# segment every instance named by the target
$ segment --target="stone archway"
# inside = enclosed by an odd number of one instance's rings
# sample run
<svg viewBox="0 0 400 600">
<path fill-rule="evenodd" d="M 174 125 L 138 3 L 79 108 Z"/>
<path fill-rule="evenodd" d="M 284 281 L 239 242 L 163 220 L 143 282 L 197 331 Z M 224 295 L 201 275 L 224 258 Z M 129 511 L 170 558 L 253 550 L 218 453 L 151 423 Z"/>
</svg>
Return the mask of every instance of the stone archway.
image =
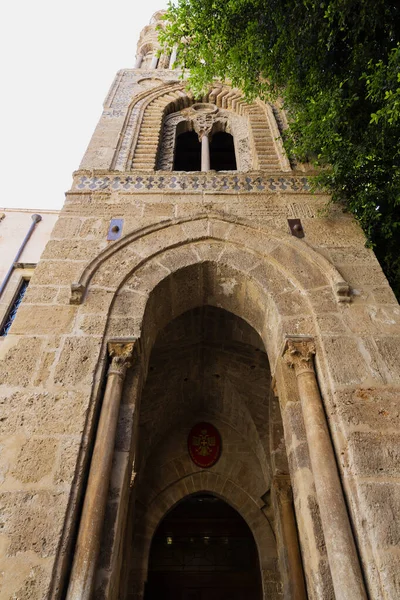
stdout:
<svg viewBox="0 0 400 600">
<path fill-rule="evenodd" d="M 205 492 L 215 494 L 238 511 L 250 527 L 258 549 L 265 599 L 281 599 L 282 581 L 288 579 L 288 567 L 282 553 L 285 542 L 279 534 L 277 540 L 275 528 L 280 516 L 276 513 L 274 525 L 270 489 L 277 473 L 289 475 L 281 424 L 270 393 L 271 376 L 263 342 L 254 329 L 242 319 L 229 312 L 206 303 L 183 313 L 171 321 L 158 333 L 149 358 L 147 379 L 141 397 L 137 429 L 138 444 L 133 467 L 135 474 L 130 495 L 129 509 L 122 563 L 122 589 L 119 596 L 125 600 L 141 599 L 147 574 L 151 541 L 160 521 L 168 510 L 190 493 Z M 211 422 L 221 434 L 223 451 L 218 462 L 206 470 L 196 467 L 189 457 L 187 449 L 187 436 L 194 422 Z"/>
<path fill-rule="evenodd" d="M 157 600 L 161 597 L 168 600 L 241 600 L 245 597 L 249 600 L 261 600 L 262 594 L 261 578 L 257 548 L 251 530 L 239 513 L 214 494 L 202 494 L 188 495 L 165 515 L 153 537 L 150 552 L 147 582 L 144 595 L 144 600 Z"/>
<path fill-rule="evenodd" d="M 86 289 L 85 304 L 89 305 L 97 291 L 105 286 L 108 299 L 104 305 L 108 317 L 103 340 L 113 338 L 140 339 L 141 356 L 140 365 L 142 379 L 146 377 L 152 348 L 159 332 L 166 324 L 186 311 L 207 304 L 224 309 L 244 319 L 256 330 L 263 341 L 270 363 L 274 365 L 280 397 L 296 394 L 288 372 L 283 372 L 280 358 L 286 331 L 293 337 L 293 332 L 314 336 L 318 330 L 318 312 L 323 309 L 315 299 L 323 294 L 340 303 L 343 284 L 339 274 L 329 262 L 306 245 L 274 230 L 258 231 L 241 224 L 225 222 L 223 218 L 206 216 L 194 221 L 181 221 L 150 227 L 130 235 L 95 259 L 83 272 L 79 289 L 75 288 L 80 302 Z M 130 398 L 126 399 L 128 416 L 124 427 L 131 427 L 124 446 L 119 488 L 113 491 L 112 503 L 116 512 L 115 536 L 110 545 L 111 557 L 113 581 L 105 584 L 109 592 L 116 585 L 115 577 L 121 565 L 121 541 L 125 525 L 127 504 L 127 483 L 131 475 L 129 470 L 138 440 L 134 422 L 140 402 L 140 386 L 136 385 Z M 317 566 L 310 561 L 307 565 L 309 578 L 317 574 L 321 560 L 328 562 L 318 544 L 321 528 L 313 477 L 314 471 L 322 474 L 318 465 L 311 470 L 307 444 L 303 435 L 302 479 L 306 485 L 297 484 L 297 503 L 301 505 L 302 522 L 299 526 L 302 542 L 310 556 L 316 555 Z M 308 336 L 306 342 L 292 343 L 290 356 L 296 355 L 290 364 L 304 366 L 315 384 L 315 375 L 312 362 L 315 346 Z M 349 539 L 349 526 L 342 496 L 338 494 L 345 535 Z M 332 448 L 326 446 L 331 467 L 336 470 Z M 315 395 L 317 411 L 321 409 L 321 397 Z M 324 525 L 329 529 L 330 523 L 326 513 Z M 295 530 L 295 522 L 292 516 L 290 528 Z M 329 436 L 325 435 L 324 444 L 330 444 Z M 350 568 L 358 569 L 354 558 Z M 160 229 L 164 229 L 165 236 L 159 237 Z M 336 494 L 337 484 L 336 479 L 333 484 Z M 284 536 L 289 532 L 282 526 Z M 281 494 L 273 492 L 277 499 Z M 354 553 L 352 545 L 348 553 Z M 113 268 L 118 261 L 119 269 Z M 338 586 L 342 581 L 337 577 Z"/>
</svg>

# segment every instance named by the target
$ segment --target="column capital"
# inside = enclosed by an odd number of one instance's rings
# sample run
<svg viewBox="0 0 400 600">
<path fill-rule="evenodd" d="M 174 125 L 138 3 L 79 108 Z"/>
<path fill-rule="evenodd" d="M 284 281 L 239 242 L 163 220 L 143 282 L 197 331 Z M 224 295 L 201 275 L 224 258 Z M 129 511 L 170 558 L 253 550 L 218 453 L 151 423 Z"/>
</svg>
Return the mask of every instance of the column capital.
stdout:
<svg viewBox="0 0 400 600">
<path fill-rule="evenodd" d="M 288 366 L 295 369 L 296 376 L 297 376 L 305 372 L 314 372 L 314 366 L 313 357 L 316 352 L 316 346 L 313 338 L 301 337 L 291 337 L 286 339 L 283 354 L 283 359 Z"/>
<path fill-rule="evenodd" d="M 115 374 L 124 377 L 126 371 L 132 364 L 132 360 L 135 347 L 139 350 L 139 339 L 122 339 L 110 340 L 107 345 L 108 349 L 108 353 L 111 359 L 111 363 L 109 369 L 108 374 Z"/>
<path fill-rule="evenodd" d="M 291 503 L 293 500 L 293 495 L 291 483 L 289 476 L 275 476 L 272 481 L 272 485 L 274 489 L 277 498 L 280 504 Z"/>
</svg>

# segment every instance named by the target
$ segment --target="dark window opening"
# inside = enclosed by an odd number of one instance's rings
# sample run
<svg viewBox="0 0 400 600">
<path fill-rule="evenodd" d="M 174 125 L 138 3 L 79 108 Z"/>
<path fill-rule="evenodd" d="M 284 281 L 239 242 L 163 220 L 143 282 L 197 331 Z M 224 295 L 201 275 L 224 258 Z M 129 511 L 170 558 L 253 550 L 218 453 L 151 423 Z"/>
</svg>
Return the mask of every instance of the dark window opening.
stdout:
<svg viewBox="0 0 400 600">
<path fill-rule="evenodd" d="M 224 132 L 218 132 L 213 135 L 211 140 L 210 151 L 211 170 L 221 171 L 226 170 L 236 170 L 237 168 L 234 146 L 233 137 L 231 134 Z"/>
<path fill-rule="evenodd" d="M 1 326 L 0 331 L 0 337 L 3 337 L 7 335 L 12 324 L 16 316 L 19 307 L 23 299 L 30 281 L 27 279 L 23 279 L 20 285 L 17 293 L 11 305 Z"/>
<path fill-rule="evenodd" d="M 201 171 L 201 143 L 199 142 L 198 135 L 193 131 L 188 131 L 178 135 L 176 143 L 176 148 L 174 162 L 174 171 Z"/>
</svg>

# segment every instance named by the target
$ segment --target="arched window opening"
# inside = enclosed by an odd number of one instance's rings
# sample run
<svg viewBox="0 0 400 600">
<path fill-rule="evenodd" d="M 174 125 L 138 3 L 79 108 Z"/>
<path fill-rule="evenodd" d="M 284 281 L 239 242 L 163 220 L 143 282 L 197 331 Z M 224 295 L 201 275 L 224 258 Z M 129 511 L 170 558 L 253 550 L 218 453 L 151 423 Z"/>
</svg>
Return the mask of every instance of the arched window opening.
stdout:
<svg viewBox="0 0 400 600">
<path fill-rule="evenodd" d="M 199 141 L 197 133 L 193 131 L 187 131 L 177 135 L 173 170 L 180 171 L 201 171 L 201 145 Z"/>
<path fill-rule="evenodd" d="M 216 132 L 212 137 L 210 147 L 211 170 L 224 171 L 237 170 L 237 166 L 234 145 L 233 136 L 226 132 Z"/>
<path fill-rule="evenodd" d="M 145 600 L 155 600 L 162 597 L 166 600 L 186 599 L 195 600 L 218 600 L 228 598 L 232 600 L 261 600 L 261 582 L 257 548 L 252 533 L 243 519 L 236 511 L 223 501 L 210 494 L 198 494 L 185 499 L 181 502 L 163 519 L 153 538 L 149 562 L 148 582 L 146 587 Z"/>
</svg>

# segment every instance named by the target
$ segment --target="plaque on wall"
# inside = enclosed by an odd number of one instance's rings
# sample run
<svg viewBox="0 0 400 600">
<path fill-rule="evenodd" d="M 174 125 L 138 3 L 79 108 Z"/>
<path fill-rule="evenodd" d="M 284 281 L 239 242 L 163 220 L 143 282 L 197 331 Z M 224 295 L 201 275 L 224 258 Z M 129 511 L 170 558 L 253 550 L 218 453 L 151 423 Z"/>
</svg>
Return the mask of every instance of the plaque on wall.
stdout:
<svg viewBox="0 0 400 600">
<path fill-rule="evenodd" d="M 196 465 L 202 468 L 208 468 L 214 465 L 219 459 L 221 452 L 221 437 L 218 430 L 211 424 L 206 422 L 202 422 L 195 425 L 191 430 L 188 437 L 188 448 L 191 459 Z"/>
</svg>

